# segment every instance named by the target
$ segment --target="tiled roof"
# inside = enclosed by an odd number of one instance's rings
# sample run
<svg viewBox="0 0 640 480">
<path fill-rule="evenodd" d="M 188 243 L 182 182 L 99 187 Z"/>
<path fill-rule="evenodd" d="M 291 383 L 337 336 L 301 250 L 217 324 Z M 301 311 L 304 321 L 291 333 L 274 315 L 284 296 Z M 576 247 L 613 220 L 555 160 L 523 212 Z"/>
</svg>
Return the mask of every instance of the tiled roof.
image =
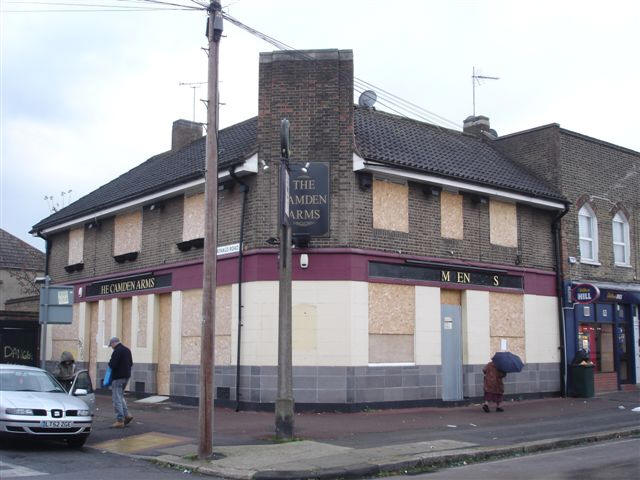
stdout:
<svg viewBox="0 0 640 480">
<path fill-rule="evenodd" d="M 0 228 L 0 268 L 7 269 L 14 269 L 29 270 L 44 271 L 45 267 L 45 254 L 41 251 L 35 248 L 4 230 Z"/>
<path fill-rule="evenodd" d="M 562 196 L 542 180 L 507 159 L 486 143 L 470 135 L 379 111 L 356 107 L 354 117 L 355 139 L 357 151 L 364 159 L 420 172 L 499 188 L 549 199 L 564 200 Z M 202 177 L 204 169 L 205 141 L 203 137 L 176 151 L 170 151 L 155 156 L 124 174 L 36 224 L 32 229 L 35 231 L 52 226 L 128 201 Z M 219 131 L 219 169 L 225 169 L 241 163 L 257 150 L 257 117 Z"/>
<path fill-rule="evenodd" d="M 175 151 L 169 151 L 155 156 L 48 217 L 33 226 L 34 232 L 97 211 L 193 180 L 204 176 L 205 150 L 205 136 Z M 241 163 L 257 150 L 257 117 L 248 120 L 219 131 L 219 153 L 218 166 L 221 171 Z"/>
<path fill-rule="evenodd" d="M 488 144 L 474 136 L 379 111 L 355 106 L 354 125 L 357 152 L 366 160 L 373 161 L 443 177 L 453 178 L 472 183 L 486 185 L 549 199 L 564 200 L 562 196 L 552 187 L 523 168 L 515 164 L 499 153 Z"/>
</svg>

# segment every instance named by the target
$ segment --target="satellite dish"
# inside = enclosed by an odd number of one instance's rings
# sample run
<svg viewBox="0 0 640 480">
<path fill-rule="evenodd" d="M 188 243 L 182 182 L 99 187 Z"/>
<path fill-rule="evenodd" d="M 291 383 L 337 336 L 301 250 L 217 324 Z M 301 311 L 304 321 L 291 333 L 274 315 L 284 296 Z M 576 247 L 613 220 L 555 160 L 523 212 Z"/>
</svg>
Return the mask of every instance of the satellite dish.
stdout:
<svg viewBox="0 0 640 480">
<path fill-rule="evenodd" d="M 375 103 L 377 99 L 377 96 L 374 90 L 367 90 L 362 93 L 359 98 L 358 102 L 360 106 L 368 108 L 372 108 Z"/>
</svg>

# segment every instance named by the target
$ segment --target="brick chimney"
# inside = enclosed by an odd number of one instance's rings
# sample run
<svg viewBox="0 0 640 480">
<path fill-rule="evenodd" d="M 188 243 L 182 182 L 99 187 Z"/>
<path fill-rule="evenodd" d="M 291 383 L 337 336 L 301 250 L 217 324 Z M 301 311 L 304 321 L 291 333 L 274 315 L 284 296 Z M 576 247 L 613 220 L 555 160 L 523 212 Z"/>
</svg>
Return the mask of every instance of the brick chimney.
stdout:
<svg viewBox="0 0 640 480">
<path fill-rule="evenodd" d="M 463 125 L 463 132 L 479 137 L 483 137 L 483 132 L 486 132 L 494 136 L 498 136 L 490 127 L 490 122 L 488 117 L 480 115 L 481 116 L 470 116 L 465 119 Z"/>
<path fill-rule="evenodd" d="M 172 131 L 172 145 L 171 150 L 177 150 L 197 139 L 203 136 L 203 129 L 202 124 L 182 119 L 180 119 L 173 122 Z"/>
</svg>

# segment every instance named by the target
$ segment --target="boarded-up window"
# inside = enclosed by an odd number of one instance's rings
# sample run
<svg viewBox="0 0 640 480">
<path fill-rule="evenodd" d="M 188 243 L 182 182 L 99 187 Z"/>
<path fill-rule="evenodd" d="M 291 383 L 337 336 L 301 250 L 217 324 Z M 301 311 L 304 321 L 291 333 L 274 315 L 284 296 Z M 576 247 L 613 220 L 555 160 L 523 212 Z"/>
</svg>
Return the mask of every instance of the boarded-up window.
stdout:
<svg viewBox="0 0 640 480">
<path fill-rule="evenodd" d="M 492 354 L 498 351 L 506 350 L 518 355 L 525 361 L 525 344 L 524 337 L 525 333 L 524 322 L 524 295 L 490 292 L 489 297 L 490 333 L 490 345 Z"/>
<path fill-rule="evenodd" d="M 440 196 L 441 202 L 441 236 L 444 238 L 463 239 L 463 196 L 458 194 L 442 191 Z"/>
<path fill-rule="evenodd" d="M 415 286 L 369 283 L 369 363 L 414 363 L 415 302 Z"/>
<path fill-rule="evenodd" d="M 205 209 L 205 197 L 204 193 L 189 196 L 185 196 L 184 201 L 183 228 L 183 241 L 187 241 L 204 237 Z"/>
<path fill-rule="evenodd" d="M 511 247 L 518 247 L 517 228 L 517 219 L 516 204 L 501 202 L 492 199 L 489 206 L 490 220 L 490 243 L 496 245 Z"/>
<path fill-rule="evenodd" d="M 142 211 L 136 211 L 130 213 L 116 216 L 115 220 L 114 247 L 114 255 L 118 255 L 135 252 L 139 252 L 141 247 L 142 227 Z"/>
<path fill-rule="evenodd" d="M 408 213 L 408 186 L 405 184 L 401 184 L 380 180 L 374 179 L 372 187 L 373 207 L 372 205 L 373 219 L 373 228 L 378 229 L 408 232 L 409 228 Z"/>
<path fill-rule="evenodd" d="M 68 261 L 68 265 L 73 265 L 84 262 L 83 261 L 84 229 L 84 227 L 80 227 L 69 231 L 69 240 Z"/>
<path fill-rule="evenodd" d="M 214 361 L 215 365 L 229 365 L 231 362 L 231 332 L 232 310 L 232 285 L 224 285 L 216 288 L 215 319 L 215 357 Z"/>
</svg>

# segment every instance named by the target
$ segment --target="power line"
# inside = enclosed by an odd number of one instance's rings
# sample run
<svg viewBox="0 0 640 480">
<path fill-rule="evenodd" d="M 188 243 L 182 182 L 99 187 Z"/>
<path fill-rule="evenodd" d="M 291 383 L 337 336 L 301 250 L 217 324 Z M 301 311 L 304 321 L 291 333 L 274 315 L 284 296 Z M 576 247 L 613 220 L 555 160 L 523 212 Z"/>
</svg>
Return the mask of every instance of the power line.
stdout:
<svg viewBox="0 0 640 480">
<path fill-rule="evenodd" d="M 363 93 L 368 87 L 384 93 L 379 96 L 378 103 L 388 108 L 395 113 L 403 117 L 408 117 L 402 111 L 408 112 L 421 119 L 439 126 L 441 126 L 437 124 L 445 122 L 458 128 L 461 128 L 459 124 L 427 110 L 415 104 L 359 78 L 354 76 L 354 90 L 359 93 Z M 223 17 L 234 25 L 247 31 L 257 37 L 273 45 L 278 49 L 287 51 L 292 54 L 308 60 L 314 60 L 311 56 L 307 55 L 302 51 L 296 49 L 285 43 L 246 25 L 235 18 L 223 12 Z"/>
</svg>

